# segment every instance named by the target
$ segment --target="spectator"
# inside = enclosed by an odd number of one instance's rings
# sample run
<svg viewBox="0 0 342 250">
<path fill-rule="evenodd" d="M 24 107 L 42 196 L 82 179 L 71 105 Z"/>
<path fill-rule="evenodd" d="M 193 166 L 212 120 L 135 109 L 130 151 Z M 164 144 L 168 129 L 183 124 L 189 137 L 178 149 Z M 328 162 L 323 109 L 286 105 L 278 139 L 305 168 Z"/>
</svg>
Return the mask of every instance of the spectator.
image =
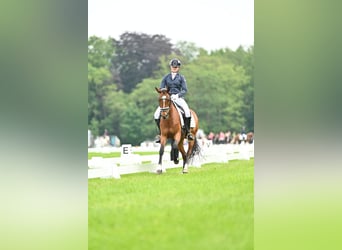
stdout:
<svg viewBox="0 0 342 250">
<path fill-rule="evenodd" d="M 104 141 L 103 145 L 106 146 L 110 145 L 110 138 L 109 133 L 107 129 L 105 129 L 103 136 L 103 141 Z"/>
<path fill-rule="evenodd" d="M 225 142 L 225 135 L 223 131 L 220 131 L 218 138 L 218 143 L 220 144 L 224 144 Z"/>
<path fill-rule="evenodd" d="M 225 139 L 227 144 L 230 143 L 232 138 L 231 137 L 231 131 L 228 130 L 225 135 Z"/>
</svg>

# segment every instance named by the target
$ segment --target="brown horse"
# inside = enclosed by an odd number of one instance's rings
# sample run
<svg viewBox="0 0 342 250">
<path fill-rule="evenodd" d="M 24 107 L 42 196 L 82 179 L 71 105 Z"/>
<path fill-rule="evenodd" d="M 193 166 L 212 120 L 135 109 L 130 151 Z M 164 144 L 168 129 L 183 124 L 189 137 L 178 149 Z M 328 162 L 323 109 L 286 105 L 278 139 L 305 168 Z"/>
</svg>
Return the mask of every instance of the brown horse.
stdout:
<svg viewBox="0 0 342 250">
<path fill-rule="evenodd" d="M 200 149 L 196 136 L 198 129 L 199 124 L 197 115 L 194 111 L 190 109 L 191 113 L 191 118 L 195 122 L 191 122 L 191 124 L 195 124 L 195 126 L 191 126 L 190 132 L 193 134 L 195 139 L 192 141 L 188 141 L 188 149 L 186 153 L 183 144 L 185 137 L 185 131 L 186 130 L 182 129 L 180 116 L 178 111 L 171 99 L 168 89 L 164 88 L 163 89 L 155 87 L 155 88 L 159 95 L 159 99 L 158 97 L 161 118 L 160 123 L 160 130 L 161 134 L 160 141 L 159 160 L 158 164 L 157 173 L 162 173 L 162 159 L 167 139 L 172 139 L 171 150 L 171 160 L 173 160 L 175 164 L 179 163 L 178 155 L 180 150 L 183 160 L 183 166 L 182 173 L 188 173 L 188 163 L 193 159 L 195 155 L 199 155 Z"/>
<path fill-rule="evenodd" d="M 254 141 L 254 133 L 253 132 L 249 132 L 248 134 L 247 132 L 247 137 L 246 142 L 250 144 L 252 144 Z"/>
<path fill-rule="evenodd" d="M 246 138 L 245 139 L 243 138 L 242 137 L 240 133 L 236 134 L 233 138 L 231 142 L 233 144 L 241 144 L 242 142 L 252 144 L 254 140 L 254 133 L 252 132 L 250 132 L 246 134 Z"/>
</svg>

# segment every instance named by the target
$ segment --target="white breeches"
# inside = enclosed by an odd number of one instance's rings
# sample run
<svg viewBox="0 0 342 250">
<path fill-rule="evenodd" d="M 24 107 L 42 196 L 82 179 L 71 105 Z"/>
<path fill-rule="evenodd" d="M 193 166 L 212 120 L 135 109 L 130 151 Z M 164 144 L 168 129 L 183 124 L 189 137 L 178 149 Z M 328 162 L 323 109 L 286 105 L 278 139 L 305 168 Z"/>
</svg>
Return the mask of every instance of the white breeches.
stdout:
<svg viewBox="0 0 342 250">
<path fill-rule="evenodd" d="M 247 139 L 247 135 L 245 134 L 240 134 L 239 138 L 240 137 L 239 139 L 242 140 L 246 140 Z"/>
<path fill-rule="evenodd" d="M 182 107 L 184 111 L 185 115 L 185 117 L 189 117 L 191 116 L 189 107 L 188 106 L 186 102 L 183 98 L 179 98 L 177 99 L 176 99 L 175 103 Z M 160 119 L 160 107 L 158 106 L 154 114 L 154 119 Z"/>
</svg>

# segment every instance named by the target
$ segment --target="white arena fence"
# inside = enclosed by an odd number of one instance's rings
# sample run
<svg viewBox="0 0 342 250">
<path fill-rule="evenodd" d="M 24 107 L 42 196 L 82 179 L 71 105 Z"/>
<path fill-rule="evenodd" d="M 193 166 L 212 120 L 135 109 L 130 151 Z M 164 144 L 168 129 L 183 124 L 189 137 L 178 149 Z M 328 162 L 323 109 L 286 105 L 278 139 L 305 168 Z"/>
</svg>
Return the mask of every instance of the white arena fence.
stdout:
<svg viewBox="0 0 342 250">
<path fill-rule="evenodd" d="M 88 152 L 108 153 L 115 152 L 121 152 L 121 157 L 106 158 L 98 157 L 93 157 L 88 160 L 88 179 L 95 178 L 114 178 L 119 179 L 122 175 L 143 172 L 148 172 L 155 173 L 158 164 L 159 156 L 159 147 L 149 146 L 151 147 L 133 147 L 129 144 L 125 144 L 118 148 L 113 147 L 97 148 L 88 148 Z M 201 167 L 201 165 L 208 163 L 229 163 L 230 160 L 249 160 L 250 158 L 254 158 L 254 144 L 228 144 L 214 145 L 206 144 L 201 146 L 201 157 L 196 157 L 189 167 Z M 183 161 L 179 153 L 180 159 L 179 164 L 175 164 L 170 159 L 170 154 L 171 146 L 169 145 L 165 147 L 162 166 L 164 171 L 171 168 L 182 168 Z M 140 155 L 134 153 L 141 152 L 152 152 L 154 151 L 158 154 L 152 155 Z"/>
</svg>

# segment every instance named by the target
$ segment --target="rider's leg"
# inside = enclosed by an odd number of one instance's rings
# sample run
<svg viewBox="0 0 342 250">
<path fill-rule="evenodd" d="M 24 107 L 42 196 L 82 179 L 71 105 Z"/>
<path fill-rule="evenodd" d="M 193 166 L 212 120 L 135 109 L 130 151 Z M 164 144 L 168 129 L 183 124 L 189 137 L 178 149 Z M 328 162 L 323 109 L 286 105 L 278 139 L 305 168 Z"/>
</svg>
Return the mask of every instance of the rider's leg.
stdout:
<svg viewBox="0 0 342 250">
<path fill-rule="evenodd" d="M 190 131 L 190 123 L 191 115 L 190 110 L 186 102 L 183 98 L 177 98 L 175 102 L 183 108 L 185 115 L 184 125 L 186 130 L 186 136 L 188 140 L 194 140 L 194 138 Z"/>
<path fill-rule="evenodd" d="M 157 108 L 154 114 L 154 119 L 158 129 L 158 133 L 159 133 L 156 137 L 156 139 L 155 143 L 160 143 L 160 133 L 161 133 L 160 128 L 160 107 L 157 107 Z"/>
<path fill-rule="evenodd" d="M 194 138 L 190 131 L 190 127 L 191 115 L 190 110 L 186 102 L 183 98 L 182 98 L 177 99 L 180 100 L 182 106 L 185 114 L 185 119 L 184 124 L 185 122 L 186 136 L 189 141 L 194 140 Z"/>
<path fill-rule="evenodd" d="M 188 140 L 194 140 L 194 138 L 190 131 L 190 125 L 191 117 L 185 117 L 185 123 L 186 135 Z"/>
</svg>

